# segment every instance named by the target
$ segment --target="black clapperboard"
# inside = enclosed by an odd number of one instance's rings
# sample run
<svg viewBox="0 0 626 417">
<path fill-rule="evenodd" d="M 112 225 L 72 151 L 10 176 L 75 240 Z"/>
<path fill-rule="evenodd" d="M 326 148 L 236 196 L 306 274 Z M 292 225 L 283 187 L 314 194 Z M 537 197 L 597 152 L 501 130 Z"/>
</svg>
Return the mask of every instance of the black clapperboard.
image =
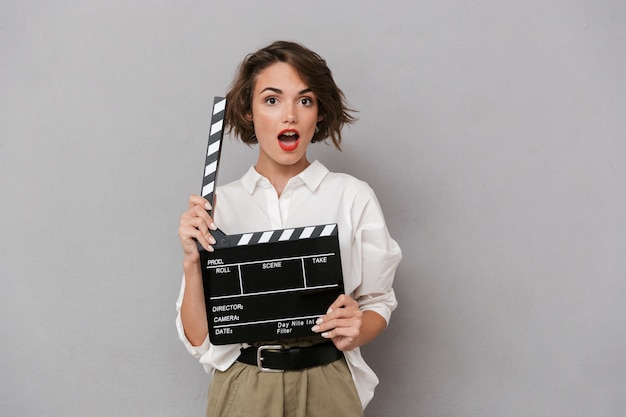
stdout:
<svg viewBox="0 0 626 417">
<path fill-rule="evenodd" d="M 250 343 L 313 335 L 311 329 L 318 317 L 325 314 L 328 308 L 344 290 L 337 224 L 326 224 L 288 229 L 263 231 L 232 235 L 228 235 L 219 230 L 211 232 L 217 242 L 212 253 L 199 246 L 210 342 L 216 345 L 235 343 Z M 214 196 L 224 131 L 225 98 L 215 97 L 213 107 L 201 195 L 214 205 Z"/>
</svg>

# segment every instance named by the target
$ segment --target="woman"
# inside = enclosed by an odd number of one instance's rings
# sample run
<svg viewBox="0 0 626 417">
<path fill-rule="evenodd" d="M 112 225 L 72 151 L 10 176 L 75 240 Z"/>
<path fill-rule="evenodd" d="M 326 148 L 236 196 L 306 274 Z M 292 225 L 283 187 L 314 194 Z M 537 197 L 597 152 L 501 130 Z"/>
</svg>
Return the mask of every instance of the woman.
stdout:
<svg viewBox="0 0 626 417">
<path fill-rule="evenodd" d="M 259 154 L 257 162 L 241 179 L 217 189 L 216 193 L 219 209 L 214 211 L 214 220 L 208 215 L 211 206 L 203 197 L 193 195 L 189 199 L 189 207 L 180 220 L 179 235 L 184 254 L 184 278 L 177 306 L 179 312 L 177 323 L 180 338 L 192 354 L 198 358 L 208 372 L 214 372 L 209 391 L 208 416 L 362 416 L 364 408 L 371 399 L 378 380 L 361 356 L 359 347 L 376 338 L 384 330 L 397 303 L 392 287 L 395 270 L 401 258 L 401 252 L 395 241 L 389 236 L 378 201 L 367 184 L 349 175 L 329 172 L 319 161 L 310 162 L 306 156 L 309 144 L 329 139 L 340 150 L 342 127 L 354 121 L 325 61 L 317 54 L 296 43 L 278 41 L 244 58 L 227 96 L 228 104 L 225 122 L 232 133 L 248 144 L 258 144 Z M 263 372 L 247 360 L 260 344 L 215 346 L 208 341 L 208 330 L 197 242 L 210 252 L 215 241 L 210 232 L 218 227 L 230 234 L 329 223 L 338 223 L 345 294 L 338 297 L 312 329 L 316 336 L 280 341 L 287 351 L 296 347 L 314 357 L 315 366 L 276 373 Z"/>
</svg>

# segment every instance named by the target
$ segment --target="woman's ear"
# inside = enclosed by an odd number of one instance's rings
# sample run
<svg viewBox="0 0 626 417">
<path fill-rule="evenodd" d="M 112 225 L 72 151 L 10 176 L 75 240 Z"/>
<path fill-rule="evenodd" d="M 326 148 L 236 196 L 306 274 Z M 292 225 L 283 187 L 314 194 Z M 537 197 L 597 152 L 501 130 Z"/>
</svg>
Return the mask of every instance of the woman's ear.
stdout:
<svg viewBox="0 0 626 417">
<path fill-rule="evenodd" d="M 251 112 L 247 112 L 245 116 L 248 121 L 253 121 L 252 114 Z"/>
<path fill-rule="evenodd" d="M 324 115 L 320 115 L 322 114 L 318 115 L 317 121 L 318 123 L 320 122 L 324 119 Z"/>
</svg>

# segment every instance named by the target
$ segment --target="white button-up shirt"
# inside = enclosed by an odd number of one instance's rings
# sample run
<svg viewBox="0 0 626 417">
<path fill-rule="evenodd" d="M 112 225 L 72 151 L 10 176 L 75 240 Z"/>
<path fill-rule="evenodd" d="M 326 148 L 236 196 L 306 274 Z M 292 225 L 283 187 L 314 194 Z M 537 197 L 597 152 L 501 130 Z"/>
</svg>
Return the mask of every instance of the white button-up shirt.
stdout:
<svg viewBox="0 0 626 417">
<path fill-rule="evenodd" d="M 300 174 L 290 179 L 280 197 L 268 179 L 259 174 L 253 167 L 239 180 L 218 188 L 214 221 L 225 234 L 233 234 L 334 223 L 338 224 L 339 240 L 345 293 L 351 295 L 359 303 L 361 310 L 374 310 L 388 322 L 397 302 L 392 286 L 396 268 L 402 257 L 400 247 L 389 235 L 380 206 L 373 191 L 366 183 L 346 174 L 332 173 L 316 160 Z M 215 368 L 223 372 L 235 362 L 240 353 L 241 344 L 215 346 L 210 343 L 208 337 L 201 346 L 192 346 L 185 336 L 180 315 L 184 286 L 184 277 L 177 303 L 178 316 L 176 322 L 179 336 L 190 353 L 195 356 L 210 374 Z M 344 353 L 364 408 L 373 396 L 378 379 L 362 357 L 360 348 Z"/>
</svg>

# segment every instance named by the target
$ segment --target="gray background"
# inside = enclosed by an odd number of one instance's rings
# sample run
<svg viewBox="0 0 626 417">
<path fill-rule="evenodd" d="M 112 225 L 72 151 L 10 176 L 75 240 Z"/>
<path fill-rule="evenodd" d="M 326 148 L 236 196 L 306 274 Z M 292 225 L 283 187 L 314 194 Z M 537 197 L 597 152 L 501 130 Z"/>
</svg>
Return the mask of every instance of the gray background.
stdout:
<svg viewBox="0 0 626 417">
<path fill-rule="evenodd" d="M 179 343 L 174 328 L 174 304 L 182 275 L 177 225 L 189 194 L 199 192 L 212 96 L 224 93 L 242 56 L 276 39 L 298 40 L 325 56 L 361 121 L 346 132 L 344 153 L 321 144 L 310 153 L 334 170 L 348 172 L 369 182 L 380 197 L 390 230 L 405 252 L 395 282 L 400 304 L 387 332 L 364 351 L 382 382 L 366 416 L 550 416 L 622 416 L 626 407 L 626 92 L 626 3 L 620 0 L 446 1 L 221 1 L 2 1 L 0 8 L 0 335 L 0 416 L 196 416 L 204 413 L 208 376 Z M 221 181 L 235 179 L 252 163 L 257 152 L 230 139 L 225 146 Z"/>
</svg>

